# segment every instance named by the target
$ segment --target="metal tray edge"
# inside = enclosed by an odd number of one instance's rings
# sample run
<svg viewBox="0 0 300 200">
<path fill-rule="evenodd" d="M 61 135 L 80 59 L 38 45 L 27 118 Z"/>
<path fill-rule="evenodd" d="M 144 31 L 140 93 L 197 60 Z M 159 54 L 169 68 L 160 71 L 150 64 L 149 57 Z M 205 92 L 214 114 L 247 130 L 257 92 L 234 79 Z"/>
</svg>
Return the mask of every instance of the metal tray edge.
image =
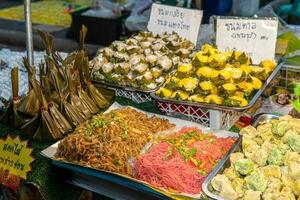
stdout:
<svg viewBox="0 0 300 200">
<path fill-rule="evenodd" d="M 256 115 L 251 123 L 252 126 L 256 127 L 261 123 L 265 121 L 267 120 L 265 119 L 277 119 L 281 116 L 275 114 L 263 113 Z"/>
<path fill-rule="evenodd" d="M 164 82 L 160 84 L 155 88 L 150 90 L 143 90 L 136 88 L 128 86 L 123 86 L 109 83 L 102 81 L 96 80 L 92 80 L 93 83 L 100 87 L 108 89 L 117 90 L 115 89 L 120 89 L 131 92 L 137 92 L 147 94 L 149 94 L 156 91 L 161 87 L 163 86 Z M 172 70 L 164 75 L 163 77 L 166 79 L 175 72 Z"/>
<path fill-rule="evenodd" d="M 242 140 L 242 138 L 240 135 L 238 139 L 226 154 L 221 160 L 211 173 L 208 175 L 202 185 L 202 191 L 209 197 L 214 199 L 225 200 L 225 199 L 209 191 L 208 187 L 213 177 L 220 171 L 222 167 L 226 162 L 229 158 L 231 154 L 240 144 Z"/>
</svg>

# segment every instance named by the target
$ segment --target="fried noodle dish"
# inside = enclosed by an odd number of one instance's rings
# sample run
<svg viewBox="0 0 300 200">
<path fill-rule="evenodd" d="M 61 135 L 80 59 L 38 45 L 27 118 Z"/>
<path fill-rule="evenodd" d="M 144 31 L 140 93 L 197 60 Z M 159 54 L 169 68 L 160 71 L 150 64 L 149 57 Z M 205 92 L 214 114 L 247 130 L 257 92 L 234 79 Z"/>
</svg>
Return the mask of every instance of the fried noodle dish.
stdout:
<svg viewBox="0 0 300 200">
<path fill-rule="evenodd" d="M 78 126 L 73 134 L 69 135 L 60 142 L 55 157 L 56 159 L 74 163 L 103 170 L 122 174 L 132 176 L 132 167 L 128 161 L 132 158 L 137 157 L 145 144 L 149 142 L 153 135 L 159 132 L 171 129 L 171 128 L 176 127 L 167 120 L 156 117 L 147 117 L 147 115 L 130 108 L 123 108 L 114 110 L 106 114 L 100 114 L 95 116 L 90 120 Z"/>
</svg>

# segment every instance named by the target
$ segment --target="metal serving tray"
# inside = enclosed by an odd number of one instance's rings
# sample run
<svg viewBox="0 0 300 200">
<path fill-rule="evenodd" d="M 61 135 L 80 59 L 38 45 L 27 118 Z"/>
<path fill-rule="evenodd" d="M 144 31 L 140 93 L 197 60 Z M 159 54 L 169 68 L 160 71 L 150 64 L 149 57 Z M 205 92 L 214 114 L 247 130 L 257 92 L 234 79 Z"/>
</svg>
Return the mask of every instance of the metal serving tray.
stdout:
<svg viewBox="0 0 300 200">
<path fill-rule="evenodd" d="M 59 141 L 44 150 L 40 153 L 45 157 L 50 158 L 53 162 L 53 164 L 67 171 L 72 174 L 71 177 L 66 179 L 69 182 L 80 187 L 85 188 L 98 193 L 105 194 L 105 187 L 101 186 L 100 182 L 104 180 L 112 183 L 121 186 L 129 188 L 134 191 L 143 192 L 153 197 L 160 198 L 168 198 L 166 194 L 175 195 L 186 196 L 194 198 L 200 198 L 201 194 L 193 196 L 184 194 L 172 193 L 168 193 L 162 189 L 152 187 L 148 184 L 142 181 L 123 175 L 102 170 L 95 169 L 90 167 L 81 166 L 77 164 L 56 160 L 54 157 Z M 176 125 L 176 129 L 180 129 L 187 126 L 190 127 L 197 127 L 205 133 L 212 133 L 218 137 L 232 137 L 237 139 L 233 146 L 237 145 L 240 140 L 239 134 L 228 131 L 220 130 L 212 130 L 197 123 L 161 115 L 155 115 L 161 118 L 168 119 L 172 123 Z M 124 107 L 116 103 L 114 103 L 108 110 L 107 112 L 111 111 L 111 110 Z M 155 114 L 145 112 L 149 118 Z M 135 196 L 138 194 L 134 193 L 131 195 Z M 143 111 L 136 109 L 141 112 Z M 136 108 L 130 107 L 134 109 Z M 201 185 L 198 186 L 201 187 Z"/>
<path fill-rule="evenodd" d="M 217 200 L 226 200 L 226 199 L 214 193 L 213 194 L 213 190 L 211 184 L 212 179 L 218 174 L 222 173 L 224 170 L 230 166 L 230 159 L 229 161 L 230 155 L 234 152 L 236 152 L 241 150 L 242 139 L 241 137 L 238 144 L 237 144 L 232 148 L 230 150 L 226 155 L 219 163 L 215 168 L 206 178 L 202 185 L 202 190 L 209 198 Z M 279 117 L 278 115 L 270 114 L 260 114 L 256 116 L 255 115 L 254 119 L 251 124 L 252 124 L 252 126 L 256 127 L 260 124 L 266 122 L 268 122 L 273 119 L 278 119 Z"/>
<path fill-rule="evenodd" d="M 109 83 L 102 81 L 98 81 L 94 80 L 91 82 L 96 85 L 105 89 L 112 89 L 110 90 L 121 89 L 127 91 L 133 92 L 137 92 L 142 93 L 149 94 L 156 91 L 157 90 L 163 85 L 163 83 L 158 86 L 154 89 L 148 90 L 144 90 L 132 87 L 126 86 L 122 86 L 114 84 Z"/>
<path fill-rule="evenodd" d="M 254 105 L 263 92 L 274 78 L 277 74 L 283 65 L 284 64 L 282 60 L 273 71 L 264 83 L 261 89 L 258 90 L 252 98 L 248 105 L 243 107 L 234 107 L 222 105 L 211 104 L 203 103 L 199 103 L 188 101 L 184 101 L 173 99 L 162 98 L 158 96 L 157 96 L 155 92 L 152 92 L 150 95 L 152 98 L 161 102 L 165 102 L 178 104 L 190 106 L 194 106 L 201 107 L 214 110 L 222 110 L 229 111 L 242 112 L 249 109 L 250 108 Z"/>
</svg>

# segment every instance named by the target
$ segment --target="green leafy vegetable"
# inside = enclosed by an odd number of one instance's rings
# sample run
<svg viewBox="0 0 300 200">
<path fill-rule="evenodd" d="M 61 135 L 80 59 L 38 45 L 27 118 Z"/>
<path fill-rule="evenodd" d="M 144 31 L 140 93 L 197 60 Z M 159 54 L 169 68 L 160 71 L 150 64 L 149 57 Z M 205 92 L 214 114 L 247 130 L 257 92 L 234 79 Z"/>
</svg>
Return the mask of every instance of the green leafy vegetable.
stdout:
<svg viewBox="0 0 300 200">
<path fill-rule="evenodd" d="M 188 152 L 188 156 L 191 157 L 195 156 L 197 152 L 197 149 L 195 148 L 191 148 L 193 149 L 189 149 Z"/>
</svg>

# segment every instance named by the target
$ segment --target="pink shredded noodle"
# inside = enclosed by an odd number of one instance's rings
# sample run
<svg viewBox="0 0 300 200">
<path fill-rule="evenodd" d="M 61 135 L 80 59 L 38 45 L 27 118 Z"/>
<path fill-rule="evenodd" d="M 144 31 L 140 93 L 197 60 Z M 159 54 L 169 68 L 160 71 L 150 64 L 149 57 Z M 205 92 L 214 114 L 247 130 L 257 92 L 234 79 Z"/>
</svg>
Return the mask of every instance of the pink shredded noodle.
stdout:
<svg viewBox="0 0 300 200">
<path fill-rule="evenodd" d="M 197 166 L 189 160 L 185 160 L 172 144 L 168 143 L 167 141 L 163 141 L 155 145 L 146 153 L 138 158 L 135 164 L 136 176 L 139 179 L 149 183 L 153 186 L 183 193 L 193 194 L 197 194 L 201 193 L 201 186 L 206 176 L 213 168 L 216 163 L 228 150 L 235 141 L 231 138 L 217 138 L 213 135 L 210 134 L 208 138 L 201 141 L 196 141 L 189 145 L 192 148 L 196 148 L 198 152 L 194 155 L 196 159 L 202 161 L 201 166 Z M 181 134 L 185 134 L 191 131 L 195 131 L 199 134 L 202 134 L 198 128 L 184 128 L 173 136 L 178 138 Z M 200 174 L 199 169 L 205 170 L 206 174 Z M 166 158 L 166 155 L 170 154 L 170 149 L 173 149 L 172 154 Z M 212 137 L 215 142 L 208 142 Z"/>
</svg>

